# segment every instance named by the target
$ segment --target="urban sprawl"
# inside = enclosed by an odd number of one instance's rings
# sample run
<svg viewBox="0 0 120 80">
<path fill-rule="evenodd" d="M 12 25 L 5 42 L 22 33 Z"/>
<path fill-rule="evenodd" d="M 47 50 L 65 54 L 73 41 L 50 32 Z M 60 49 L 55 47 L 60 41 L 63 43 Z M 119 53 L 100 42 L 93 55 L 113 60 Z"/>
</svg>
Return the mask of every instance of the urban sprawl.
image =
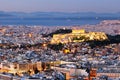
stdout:
<svg viewBox="0 0 120 80">
<path fill-rule="evenodd" d="M 26 26 L 18 25 L 20 26 L 10 25 L 1 25 L 0 28 L 0 80 L 120 80 L 120 21 L 118 20 L 105 20 L 100 23 L 95 25 L 67 26 L 55 26 L 51 27 L 39 26 Z"/>
</svg>

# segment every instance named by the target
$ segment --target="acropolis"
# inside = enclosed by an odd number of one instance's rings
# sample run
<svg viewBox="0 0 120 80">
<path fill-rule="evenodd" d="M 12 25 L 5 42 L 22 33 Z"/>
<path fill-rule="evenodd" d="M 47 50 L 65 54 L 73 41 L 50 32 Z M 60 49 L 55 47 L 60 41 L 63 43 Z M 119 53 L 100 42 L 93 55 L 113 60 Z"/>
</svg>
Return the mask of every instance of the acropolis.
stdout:
<svg viewBox="0 0 120 80">
<path fill-rule="evenodd" d="M 78 29 L 80 30 L 72 30 L 72 33 L 64 34 L 54 34 L 52 40 L 51 39 L 51 44 L 65 43 L 74 42 L 80 42 L 89 41 L 96 40 L 100 41 L 107 40 L 107 37 L 105 33 L 103 32 L 87 32 L 83 29 Z"/>
</svg>

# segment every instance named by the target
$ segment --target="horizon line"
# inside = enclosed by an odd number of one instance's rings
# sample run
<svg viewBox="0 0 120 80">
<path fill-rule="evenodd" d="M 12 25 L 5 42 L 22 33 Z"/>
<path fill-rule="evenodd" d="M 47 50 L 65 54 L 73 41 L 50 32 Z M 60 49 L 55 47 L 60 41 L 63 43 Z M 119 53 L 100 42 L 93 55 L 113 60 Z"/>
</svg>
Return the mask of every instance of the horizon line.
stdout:
<svg viewBox="0 0 120 80">
<path fill-rule="evenodd" d="M 6 11 L 0 10 L 0 12 L 10 12 L 23 13 L 37 13 L 37 12 L 41 13 L 39 12 L 44 13 L 92 13 L 101 14 L 112 13 L 110 14 L 116 13 L 120 13 L 120 12 L 99 12 L 91 11 L 87 11 L 79 12 L 81 11 L 75 12 L 77 11 L 70 12 L 66 12 L 62 11 L 64 12 L 60 11 L 31 11 L 29 12 L 25 11 L 27 12 L 23 11 Z"/>
</svg>

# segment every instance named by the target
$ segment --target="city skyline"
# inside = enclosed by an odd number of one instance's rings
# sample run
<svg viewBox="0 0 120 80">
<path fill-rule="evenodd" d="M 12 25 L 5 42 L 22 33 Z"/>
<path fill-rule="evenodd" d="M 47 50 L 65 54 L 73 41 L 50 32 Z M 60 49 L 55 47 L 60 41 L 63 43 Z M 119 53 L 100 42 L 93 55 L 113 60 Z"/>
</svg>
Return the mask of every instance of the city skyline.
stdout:
<svg viewBox="0 0 120 80">
<path fill-rule="evenodd" d="M 120 10 L 119 6 L 120 0 L 98 0 L 100 1 L 96 0 L 83 0 L 85 1 L 81 0 L 51 0 L 53 1 L 47 0 L 22 0 L 16 1 L 18 0 L 0 0 L 0 11 L 4 11 L 13 12 L 13 11 L 18 12 L 90 12 L 105 13 L 113 13 L 120 12 Z"/>
</svg>

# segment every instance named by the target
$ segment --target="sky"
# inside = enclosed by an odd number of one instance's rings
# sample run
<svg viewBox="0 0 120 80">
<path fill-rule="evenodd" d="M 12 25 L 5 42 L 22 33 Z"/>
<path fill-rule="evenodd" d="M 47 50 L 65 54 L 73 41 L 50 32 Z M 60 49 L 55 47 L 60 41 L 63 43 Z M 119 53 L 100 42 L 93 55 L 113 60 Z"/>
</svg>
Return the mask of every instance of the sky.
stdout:
<svg viewBox="0 0 120 80">
<path fill-rule="evenodd" d="M 120 0 L 0 0 L 0 11 L 8 11 L 12 12 L 10 11 L 23 12 L 39 12 L 37 11 L 42 12 L 90 12 L 105 13 L 109 13 L 109 12 L 111 13 L 120 12 Z"/>
</svg>

